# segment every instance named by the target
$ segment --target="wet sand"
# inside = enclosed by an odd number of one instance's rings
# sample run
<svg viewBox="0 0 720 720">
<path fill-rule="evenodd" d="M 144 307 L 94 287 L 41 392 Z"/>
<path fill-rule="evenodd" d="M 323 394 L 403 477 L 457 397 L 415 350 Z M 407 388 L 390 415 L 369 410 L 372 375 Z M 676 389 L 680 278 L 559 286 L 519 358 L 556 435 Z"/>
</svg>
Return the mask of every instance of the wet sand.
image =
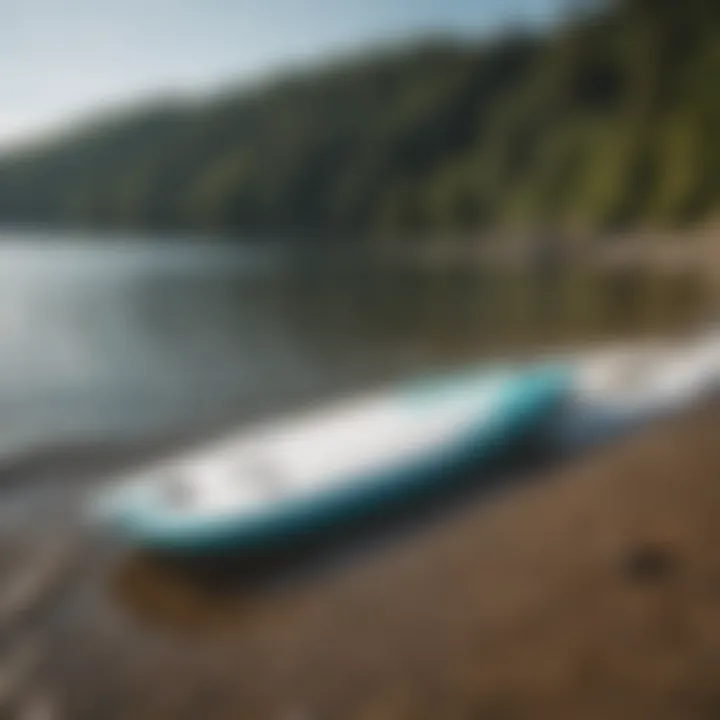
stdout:
<svg viewBox="0 0 720 720">
<path fill-rule="evenodd" d="M 95 530 L 79 529 L 70 511 L 90 481 L 104 474 L 101 462 L 76 483 L 71 458 L 57 465 L 56 480 L 27 499 L 13 483 L 6 493 L 0 543 L 0 716 L 9 718 L 150 719 L 407 720 L 533 718 L 720 718 L 720 408 L 714 405 L 640 433 L 607 448 L 522 471 L 522 481 L 465 491 L 436 509 L 421 508 L 398 524 L 386 519 L 342 538 L 317 540 L 272 557 L 241 559 L 213 569 L 177 565 L 131 554 Z M 27 470 L 22 485 L 32 485 L 32 472 Z"/>
</svg>

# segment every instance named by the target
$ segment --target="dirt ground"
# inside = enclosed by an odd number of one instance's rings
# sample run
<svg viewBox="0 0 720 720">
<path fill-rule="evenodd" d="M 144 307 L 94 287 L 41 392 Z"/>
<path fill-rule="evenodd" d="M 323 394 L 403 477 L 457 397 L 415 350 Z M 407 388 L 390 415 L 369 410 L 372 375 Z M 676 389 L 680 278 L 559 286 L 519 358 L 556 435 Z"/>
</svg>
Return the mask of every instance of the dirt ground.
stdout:
<svg viewBox="0 0 720 720">
<path fill-rule="evenodd" d="M 536 718 L 720 719 L 720 407 L 712 406 L 626 439 L 616 445 L 530 472 L 528 481 L 488 492 L 466 494 L 437 513 L 425 512 L 397 532 L 365 531 L 362 543 L 345 541 L 343 554 L 298 549 L 281 558 L 245 559 L 219 571 L 184 567 L 130 554 L 96 529 L 81 529 L 61 505 L 72 505 L 72 492 L 59 484 L 54 493 L 14 507 L 7 499 L 0 545 L 0 718 L 41 719 L 366 720 L 490 720 Z"/>
</svg>

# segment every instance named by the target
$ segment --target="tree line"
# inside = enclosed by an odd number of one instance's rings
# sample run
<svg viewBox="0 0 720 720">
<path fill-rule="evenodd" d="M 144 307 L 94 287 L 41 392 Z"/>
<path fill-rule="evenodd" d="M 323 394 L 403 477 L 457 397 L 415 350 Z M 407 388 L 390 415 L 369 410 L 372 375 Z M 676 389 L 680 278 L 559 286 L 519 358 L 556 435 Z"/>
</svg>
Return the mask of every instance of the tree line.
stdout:
<svg viewBox="0 0 720 720">
<path fill-rule="evenodd" d="M 423 42 L 338 60 L 325 66 L 288 73 L 249 88 L 229 90 L 201 104 L 175 100 L 88 123 L 70 133 L 0 158 L 0 222 L 73 227 L 130 228 L 238 233 L 247 236 L 413 237 L 482 232 L 505 227 L 604 230 L 623 227 L 683 225 L 712 217 L 720 203 L 720 92 L 720 4 L 713 0 L 615 0 L 544 32 L 509 32 L 492 40 Z"/>
</svg>

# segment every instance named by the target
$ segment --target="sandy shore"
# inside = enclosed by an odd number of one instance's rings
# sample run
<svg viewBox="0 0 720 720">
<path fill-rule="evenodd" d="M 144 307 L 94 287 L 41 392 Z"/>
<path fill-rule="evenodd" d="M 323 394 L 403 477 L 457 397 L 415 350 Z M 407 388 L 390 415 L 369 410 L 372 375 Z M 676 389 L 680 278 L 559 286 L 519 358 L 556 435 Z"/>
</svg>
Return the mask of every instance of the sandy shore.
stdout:
<svg viewBox="0 0 720 720">
<path fill-rule="evenodd" d="M 244 560 L 210 573 L 130 555 L 94 530 L 81 530 L 55 500 L 73 495 L 60 481 L 50 494 L 7 512 L 0 539 L 0 706 L 12 718 L 154 718 L 321 720 L 407 720 L 531 718 L 718 718 L 720 712 L 720 407 L 710 407 L 602 450 L 526 473 L 525 482 L 490 492 L 470 491 L 435 511 L 422 510 L 395 532 L 377 528 L 338 542 L 342 550 L 331 554 L 312 544 L 281 557 Z"/>
</svg>

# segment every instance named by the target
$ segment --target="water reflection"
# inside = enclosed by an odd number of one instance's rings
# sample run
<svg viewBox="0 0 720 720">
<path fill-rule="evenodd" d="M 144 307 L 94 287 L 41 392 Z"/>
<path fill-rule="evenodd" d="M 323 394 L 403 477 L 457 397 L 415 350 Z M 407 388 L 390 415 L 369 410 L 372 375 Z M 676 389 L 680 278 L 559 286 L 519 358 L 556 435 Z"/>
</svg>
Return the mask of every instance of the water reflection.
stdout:
<svg viewBox="0 0 720 720">
<path fill-rule="evenodd" d="M 43 244 L 26 241 L 0 245 L 0 332 L 4 341 L 0 363 L 0 449 L 6 453 L 45 444 L 165 435 L 225 422 L 240 421 L 328 395 L 444 365 L 476 361 L 483 357 L 626 335 L 675 330 L 693 324 L 709 313 L 714 289 L 695 274 L 681 271 L 656 275 L 634 271 L 573 269 L 533 272 L 486 267 L 461 267 L 431 270 L 407 266 L 384 266 L 365 260 L 289 263 L 286 258 L 228 246 L 158 245 Z"/>
</svg>

